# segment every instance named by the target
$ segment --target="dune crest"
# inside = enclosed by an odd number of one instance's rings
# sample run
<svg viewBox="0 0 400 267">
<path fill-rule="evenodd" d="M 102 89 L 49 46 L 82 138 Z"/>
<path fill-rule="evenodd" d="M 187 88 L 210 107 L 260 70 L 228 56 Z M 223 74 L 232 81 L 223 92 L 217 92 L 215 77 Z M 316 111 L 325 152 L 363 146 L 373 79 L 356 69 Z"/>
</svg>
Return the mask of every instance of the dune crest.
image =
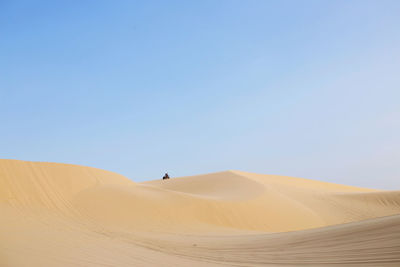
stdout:
<svg viewBox="0 0 400 267">
<path fill-rule="evenodd" d="M 341 258 L 334 253 L 319 258 L 319 264 L 355 263 L 364 266 L 373 262 L 371 258 L 374 249 L 388 249 L 379 258 L 379 262 L 388 265 L 400 262 L 400 236 L 386 232 L 382 227 L 400 232 L 400 191 L 382 191 L 282 176 L 256 174 L 239 171 L 230 171 L 187 177 L 136 183 L 121 175 L 99 169 L 75 165 L 11 160 L 0 160 L 0 255 L 0 266 L 98 266 L 102 264 L 109 266 L 157 266 L 162 262 L 167 265 L 178 266 L 233 264 L 238 265 L 277 264 L 308 263 L 317 257 L 311 251 L 326 246 L 343 246 L 341 242 L 334 243 L 328 238 L 338 235 L 350 245 L 361 247 L 358 252 Z M 360 229 L 360 235 L 369 233 L 367 237 L 363 237 L 368 249 L 361 249 L 362 245 L 355 236 L 347 238 L 354 229 Z M 303 246 L 288 246 L 294 240 L 305 243 L 309 240 L 319 240 L 314 244 Z M 373 243 L 374 235 L 386 236 L 386 239 Z M 286 245 L 285 253 L 276 250 Z M 22 250 L 25 257 L 18 257 Z M 52 253 L 52 257 L 46 257 L 47 253 Z M 271 246 L 272 239 L 276 246 Z"/>
</svg>

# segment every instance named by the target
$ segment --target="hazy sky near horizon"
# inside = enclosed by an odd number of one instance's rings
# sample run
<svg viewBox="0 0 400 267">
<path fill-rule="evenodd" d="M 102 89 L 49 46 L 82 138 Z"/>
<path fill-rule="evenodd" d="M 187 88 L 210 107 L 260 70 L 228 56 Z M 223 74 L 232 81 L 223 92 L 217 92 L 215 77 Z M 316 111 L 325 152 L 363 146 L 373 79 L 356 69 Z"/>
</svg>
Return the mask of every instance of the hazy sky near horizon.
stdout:
<svg viewBox="0 0 400 267">
<path fill-rule="evenodd" d="M 295 176 L 346 184 L 387 189 L 400 189 L 400 1 L 195 1 L 21 1 L 1 0 L 0 8 L 0 158 L 71 163 L 92 166 L 121 173 L 136 181 L 160 178 L 166 170 L 174 177 L 233 169 L 261 173 Z"/>
</svg>

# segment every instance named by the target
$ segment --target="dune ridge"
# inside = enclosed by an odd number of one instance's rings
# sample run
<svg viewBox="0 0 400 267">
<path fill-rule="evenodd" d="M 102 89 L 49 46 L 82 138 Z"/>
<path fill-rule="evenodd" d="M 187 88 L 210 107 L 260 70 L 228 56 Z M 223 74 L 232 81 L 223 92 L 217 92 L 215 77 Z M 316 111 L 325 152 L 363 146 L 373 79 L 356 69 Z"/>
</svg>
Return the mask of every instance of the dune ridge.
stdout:
<svg viewBox="0 0 400 267">
<path fill-rule="evenodd" d="M 76 165 L 12 160 L 0 160 L 0 262 L 0 266 L 158 266 L 161 262 L 166 266 L 234 265 L 238 266 L 308 264 L 324 265 L 335 264 L 354 264 L 362 266 L 377 264 L 395 266 L 400 264 L 400 191 L 385 191 L 333 184 L 300 178 L 272 175 L 264 175 L 238 171 L 228 171 L 202 175 L 136 183 L 121 175 L 104 170 Z"/>
</svg>

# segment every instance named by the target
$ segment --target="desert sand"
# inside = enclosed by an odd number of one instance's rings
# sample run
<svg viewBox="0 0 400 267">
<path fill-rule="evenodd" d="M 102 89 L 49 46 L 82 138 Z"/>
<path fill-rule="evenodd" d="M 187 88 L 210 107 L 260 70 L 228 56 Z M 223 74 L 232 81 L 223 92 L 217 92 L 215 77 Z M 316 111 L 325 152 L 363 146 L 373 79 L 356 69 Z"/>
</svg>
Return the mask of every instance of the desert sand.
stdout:
<svg viewBox="0 0 400 267">
<path fill-rule="evenodd" d="M 0 267 L 27 266 L 218 266 L 400 266 L 400 191 L 383 191 L 335 184 L 299 178 L 232 171 L 146 182 L 136 183 L 121 175 L 100 169 L 67 164 L 4 160 L 0 160 Z"/>
</svg>

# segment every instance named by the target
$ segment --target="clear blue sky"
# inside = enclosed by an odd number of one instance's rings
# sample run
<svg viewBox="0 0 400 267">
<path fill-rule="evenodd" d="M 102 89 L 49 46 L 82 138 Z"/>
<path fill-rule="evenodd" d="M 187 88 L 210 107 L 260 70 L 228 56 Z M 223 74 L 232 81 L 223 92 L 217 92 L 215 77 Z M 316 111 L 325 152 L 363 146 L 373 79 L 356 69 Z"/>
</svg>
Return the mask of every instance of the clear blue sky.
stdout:
<svg viewBox="0 0 400 267">
<path fill-rule="evenodd" d="M 166 170 L 174 177 L 233 169 L 253 172 L 295 176 L 354 185 L 400 190 L 400 1 L 374 0 L 310 1 L 26 1 L 0 0 L 0 158 L 72 163 L 92 166 L 122 173 L 136 181 L 160 178 Z"/>
</svg>

